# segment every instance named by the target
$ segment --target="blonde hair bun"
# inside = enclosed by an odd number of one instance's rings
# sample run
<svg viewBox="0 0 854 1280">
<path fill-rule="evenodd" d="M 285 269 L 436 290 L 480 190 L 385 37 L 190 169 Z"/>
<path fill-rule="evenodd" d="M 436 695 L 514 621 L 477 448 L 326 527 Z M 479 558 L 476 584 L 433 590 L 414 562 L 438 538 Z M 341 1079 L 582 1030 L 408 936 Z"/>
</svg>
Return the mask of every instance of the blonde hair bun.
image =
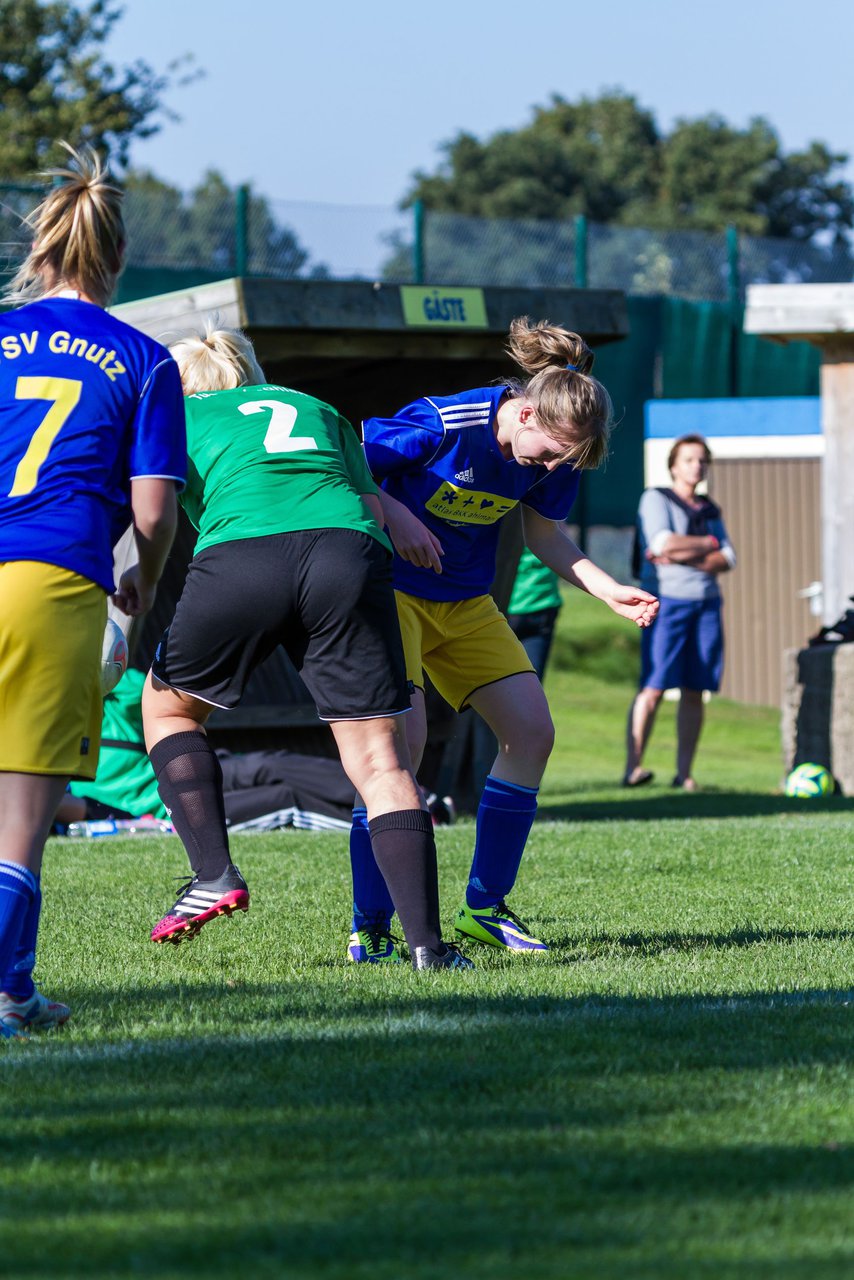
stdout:
<svg viewBox="0 0 854 1280">
<path fill-rule="evenodd" d="M 101 306 L 107 305 L 121 269 L 125 244 L 125 232 L 122 214 L 123 192 L 113 182 L 99 155 L 88 146 L 77 150 L 63 142 L 70 159 L 68 167 L 48 171 L 44 177 L 57 183 L 24 222 L 33 232 L 33 248 L 7 288 L 8 297 L 20 301 L 33 300 L 63 284 L 75 288 Z"/>
<path fill-rule="evenodd" d="M 182 337 L 169 344 L 169 350 L 178 365 L 185 396 L 201 393 L 234 389 L 246 385 L 260 385 L 266 381 L 263 372 L 257 361 L 251 341 L 239 330 L 218 328 L 216 317 L 207 317 L 204 336 L 193 334 Z"/>
<path fill-rule="evenodd" d="M 546 434 L 566 447 L 566 459 L 580 469 L 592 469 L 600 465 L 607 455 L 613 416 L 611 399 L 606 389 L 591 373 L 595 355 L 581 336 L 545 320 L 534 322 L 527 316 L 514 318 L 510 326 L 507 352 L 528 377 L 528 381 L 510 383 L 515 393 L 528 399 L 533 405 L 540 425 Z"/>
</svg>

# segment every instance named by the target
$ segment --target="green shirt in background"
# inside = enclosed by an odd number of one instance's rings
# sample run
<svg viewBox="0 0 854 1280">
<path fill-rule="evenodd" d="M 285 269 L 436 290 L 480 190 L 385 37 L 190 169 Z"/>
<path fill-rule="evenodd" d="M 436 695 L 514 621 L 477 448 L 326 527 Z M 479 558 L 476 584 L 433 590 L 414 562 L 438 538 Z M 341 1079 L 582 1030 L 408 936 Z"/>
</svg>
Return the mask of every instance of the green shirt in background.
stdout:
<svg viewBox="0 0 854 1280">
<path fill-rule="evenodd" d="M 378 493 L 365 462 L 363 450 L 352 427 L 334 408 L 308 395 L 273 385 L 253 385 L 232 390 L 197 394 L 185 399 L 189 463 L 186 487 L 179 498 L 199 535 L 195 552 L 223 542 L 309 529 L 340 528 L 366 532 L 391 549 L 360 495 Z"/>
<path fill-rule="evenodd" d="M 141 699 L 146 674 L 130 667 L 111 694 L 105 696 L 102 725 L 102 743 L 96 776 L 93 781 L 72 782 L 69 787 L 73 795 L 91 799 L 139 817 L 149 814 L 157 818 L 166 819 L 168 815 L 159 795 L 154 773 L 144 746 Z"/>
<path fill-rule="evenodd" d="M 526 546 L 520 559 L 508 609 L 509 614 L 532 613 L 561 606 L 562 600 L 559 588 L 559 578 L 553 571 L 542 563 Z"/>
</svg>

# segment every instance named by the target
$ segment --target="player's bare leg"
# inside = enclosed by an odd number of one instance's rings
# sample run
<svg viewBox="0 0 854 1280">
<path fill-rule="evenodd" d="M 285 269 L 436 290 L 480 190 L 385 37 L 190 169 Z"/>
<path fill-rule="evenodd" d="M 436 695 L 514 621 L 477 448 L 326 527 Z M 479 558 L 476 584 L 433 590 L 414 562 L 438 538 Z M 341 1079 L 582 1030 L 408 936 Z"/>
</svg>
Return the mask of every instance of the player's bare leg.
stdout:
<svg viewBox="0 0 854 1280">
<path fill-rule="evenodd" d="M 673 783 L 689 791 L 697 790 L 697 785 L 692 775 L 692 767 L 704 719 L 703 692 L 682 688 L 677 713 L 677 772 Z"/>
<path fill-rule="evenodd" d="M 490 727 L 498 742 L 498 753 L 491 771 L 491 776 L 529 788 L 538 788 L 554 744 L 554 728 L 546 697 L 538 678 L 533 672 L 514 675 L 488 685 L 472 694 L 469 702 Z"/>
<path fill-rule="evenodd" d="M 643 785 L 651 781 L 654 775 L 642 767 L 643 758 L 664 691 L 649 687 L 643 687 L 636 695 L 630 707 L 627 722 L 627 752 L 623 783 L 629 787 Z"/>
<path fill-rule="evenodd" d="M 0 858 L 20 864 L 37 876 L 40 872 L 44 845 L 68 781 L 66 777 L 0 772 Z"/>
</svg>

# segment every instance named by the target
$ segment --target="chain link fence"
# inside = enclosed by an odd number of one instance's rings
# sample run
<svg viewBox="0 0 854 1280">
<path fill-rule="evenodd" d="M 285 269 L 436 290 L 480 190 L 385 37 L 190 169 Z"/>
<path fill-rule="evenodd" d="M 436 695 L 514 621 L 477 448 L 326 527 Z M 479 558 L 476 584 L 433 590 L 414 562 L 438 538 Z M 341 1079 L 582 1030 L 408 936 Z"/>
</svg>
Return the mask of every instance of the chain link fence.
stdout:
<svg viewBox="0 0 854 1280">
<path fill-rule="evenodd" d="M 591 223 L 588 232 L 587 282 L 591 287 L 619 289 L 631 294 L 642 296 L 660 295 L 681 297 L 691 300 L 725 301 L 729 295 L 728 250 L 725 236 L 693 231 L 661 231 L 613 226 Z"/>
<path fill-rule="evenodd" d="M 419 209 L 400 210 L 383 206 L 345 206 L 268 199 L 243 188 L 202 188 L 190 195 L 144 180 L 128 187 L 125 204 L 130 267 L 202 273 L 207 277 L 253 274 L 290 279 L 367 279 L 403 283 L 536 287 L 568 286 L 618 289 L 635 296 L 669 296 L 691 300 L 732 301 L 751 283 L 840 282 L 854 280 L 854 255 L 850 244 L 826 244 L 721 233 L 666 231 L 589 223 L 583 217 L 564 221 L 486 219 Z M 26 251 L 31 235 L 22 220 L 39 199 L 42 188 L 0 183 L 0 272 L 8 277 Z"/>
<path fill-rule="evenodd" d="M 271 200 L 266 205 L 273 226 L 288 230 L 306 257 L 299 274 L 334 279 L 388 279 L 386 268 L 392 270 L 394 281 L 408 284 L 413 279 L 413 216 L 411 211 L 401 211 L 391 207 L 366 205 L 350 206 Z M 251 209 L 248 224 L 251 269 L 262 274 L 281 274 L 275 268 L 277 260 L 267 228 L 255 221 Z"/>
<path fill-rule="evenodd" d="M 739 237 L 739 264 L 743 283 L 827 283 L 850 282 L 854 277 L 854 253 L 850 244 L 827 244 L 805 243 L 779 238 L 763 238 L 744 235 Z"/>
<path fill-rule="evenodd" d="M 618 289 L 636 296 L 672 296 L 690 300 L 727 301 L 742 296 L 750 283 L 843 282 L 854 280 L 854 255 L 850 244 L 818 244 L 787 240 L 685 230 L 658 230 L 589 223 L 584 219 L 562 222 L 488 219 L 426 211 L 424 215 L 423 256 L 423 283 L 498 284 L 526 287 L 568 286 Z"/>
<path fill-rule="evenodd" d="M 530 220 L 488 219 L 427 211 L 424 216 L 423 255 L 425 283 L 480 286 L 485 284 L 528 287 L 571 286 L 576 282 L 576 224 Z"/>
<path fill-rule="evenodd" d="M 32 238 L 32 233 L 24 221 L 43 194 L 42 188 L 24 184 L 0 184 L 0 280 L 9 278 L 14 274 L 29 248 Z"/>
</svg>

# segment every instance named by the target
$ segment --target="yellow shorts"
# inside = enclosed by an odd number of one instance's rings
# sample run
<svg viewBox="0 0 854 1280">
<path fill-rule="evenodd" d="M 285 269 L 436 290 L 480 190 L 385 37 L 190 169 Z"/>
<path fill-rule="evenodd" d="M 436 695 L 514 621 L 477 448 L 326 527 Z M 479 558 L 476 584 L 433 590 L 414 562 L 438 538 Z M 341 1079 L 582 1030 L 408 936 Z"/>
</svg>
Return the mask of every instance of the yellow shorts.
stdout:
<svg viewBox="0 0 854 1280">
<path fill-rule="evenodd" d="M 439 692 L 454 709 L 461 710 L 474 692 L 486 685 L 513 675 L 535 670 L 525 651 L 491 596 L 486 595 L 455 602 L 432 601 L 395 591 L 406 663 L 407 679 L 423 691 L 425 671 Z"/>
<path fill-rule="evenodd" d="M 107 609 L 105 592 L 89 580 L 70 571 L 39 562 L 19 561 L 0 563 L 0 771 L 77 777 L 91 780 L 95 777 L 100 743 L 102 707 L 100 668 Z"/>
</svg>

